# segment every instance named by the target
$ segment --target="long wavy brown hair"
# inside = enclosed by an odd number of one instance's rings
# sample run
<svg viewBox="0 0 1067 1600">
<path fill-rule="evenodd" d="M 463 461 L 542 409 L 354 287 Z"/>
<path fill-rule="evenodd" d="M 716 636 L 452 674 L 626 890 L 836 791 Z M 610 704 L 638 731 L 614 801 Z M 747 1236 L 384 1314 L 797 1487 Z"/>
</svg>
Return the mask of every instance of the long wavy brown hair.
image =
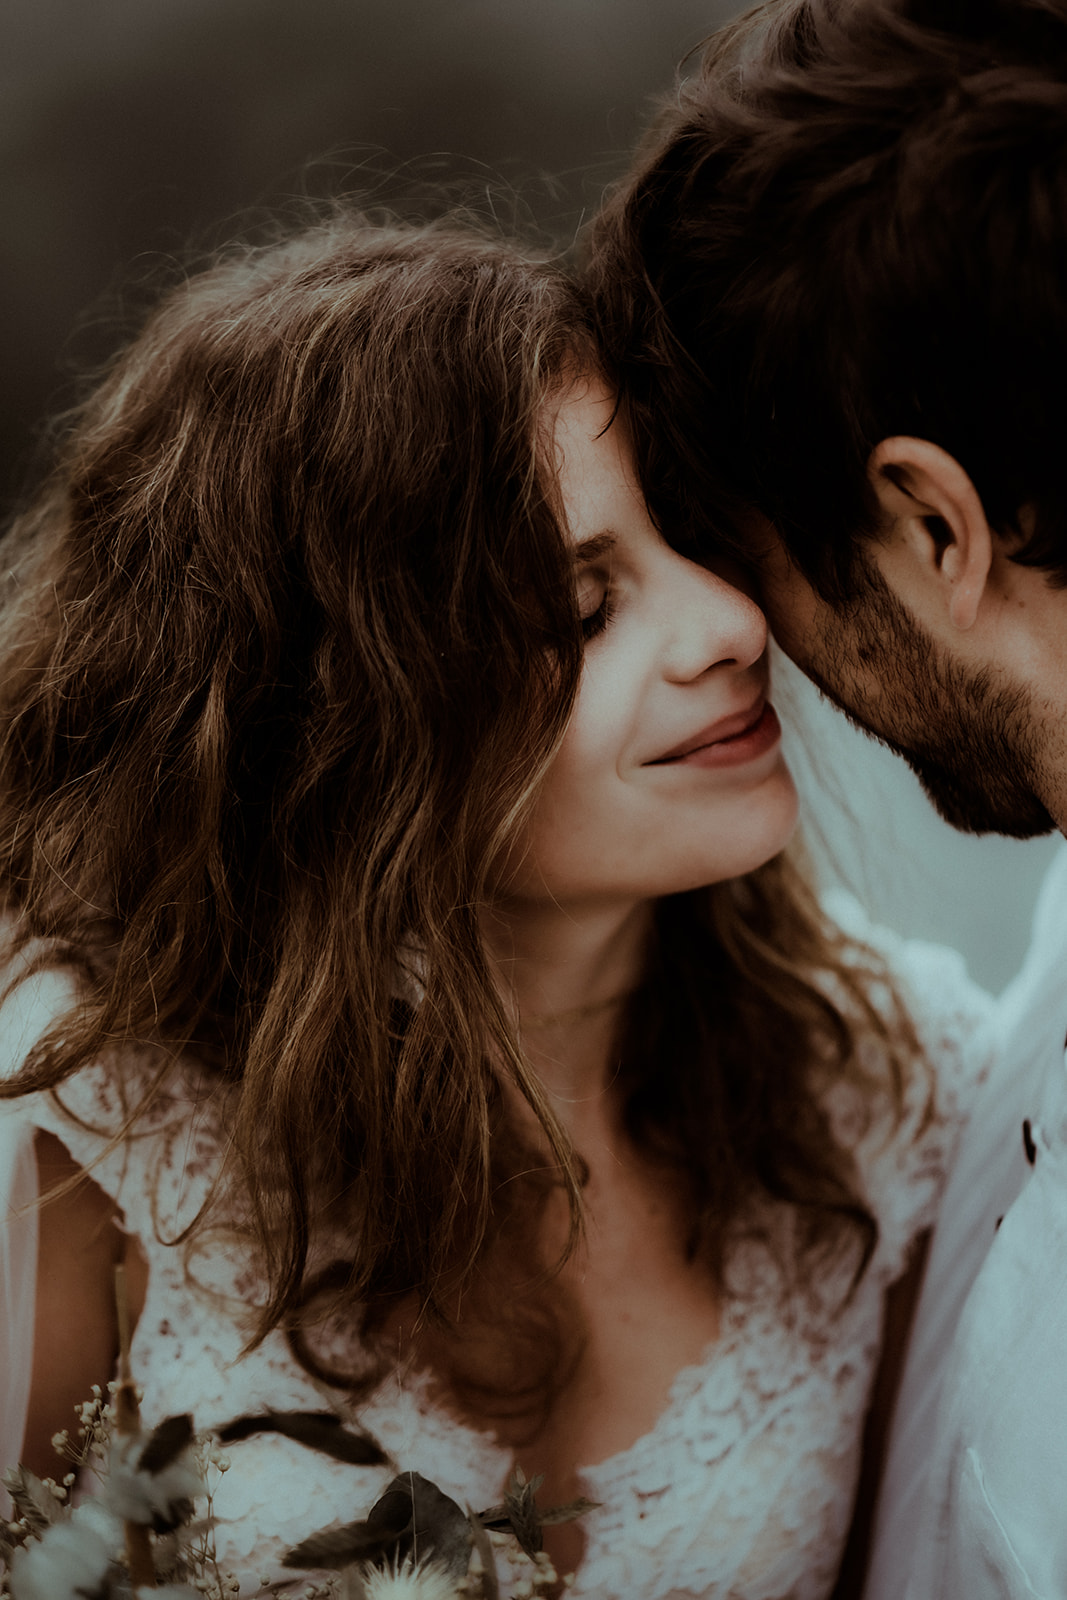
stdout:
<svg viewBox="0 0 1067 1600">
<path fill-rule="evenodd" d="M 9 585 L 0 658 L 0 857 L 11 954 L 35 948 L 81 969 L 83 995 L 0 1094 L 49 1087 L 96 1059 L 121 1070 L 126 1040 L 198 1056 L 225 1096 L 231 1174 L 269 1286 L 254 1336 L 285 1326 L 313 1370 L 309 1305 L 345 1314 L 370 1344 L 399 1304 L 442 1328 L 463 1289 L 465 1328 L 444 1357 L 452 1389 L 485 1413 L 545 1404 L 581 1334 L 542 1297 L 489 1293 L 516 1259 L 527 1283 L 537 1262 L 536 1215 L 549 1187 L 567 1191 L 575 1240 L 581 1224 L 581 1166 L 523 1054 L 492 978 L 478 928 L 493 876 L 563 735 L 580 679 L 581 634 L 544 420 L 547 398 L 598 361 L 583 295 L 558 272 L 514 247 L 455 226 L 377 225 L 341 214 L 294 239 L 232 254 L 170 294 L 66 426 L 51 479 L 8 536 Z M 861 1271 L 876 1233 L 846 1153 L 833 1140 L 812 1072 L 858 1073 L 857 1037 L 876 1030 L 895 1069 L 907 1063 L 907 1029 L 869 1003 L 866 967 L 824 923 L 800 877 L 781 859 L 742 880 L 662 902 L 646 983 L 633 1001 L 620 1047 L 627 1123 L 640 1145 L 684 1174 L 691 1200 L 691 1248 L 720 1280 L 731 1229 L 756 1197 L 791 1204 L 810 1220 L 803 1247 L 854 1238 Z M 508 1120 L 506 1080 L 535 1114 L 536 1148 Z M 501 1357 L 486 1368 L 474 1323 Z M 323 1258 L 323 1233 L 345 1246 Z"/>
</svg>

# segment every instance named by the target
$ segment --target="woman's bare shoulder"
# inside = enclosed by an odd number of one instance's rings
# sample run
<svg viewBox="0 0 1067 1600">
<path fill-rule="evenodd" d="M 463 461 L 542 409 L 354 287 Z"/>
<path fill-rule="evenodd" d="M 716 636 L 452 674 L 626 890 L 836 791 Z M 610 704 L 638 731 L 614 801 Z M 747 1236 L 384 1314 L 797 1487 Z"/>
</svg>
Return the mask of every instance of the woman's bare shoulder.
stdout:
<svg viewBox="0 0 1067 1600">
<path fill-rule="evenodd" d="M 118 1342 L 114 1270 L 121 1264 L 127 1268 L 129 1304 L 134 1320 L 143 1301 L 145 1285 L 144 1259 L 135 1241 L 123 1234 L 115 1204 L 81 1167 L 55 1135 L 39 1129 L 34 1138 L 39 1188 L 37 1279 L 31 1386 L 22 1461 L 41 1475 L 54 1474 L 58 1460 L 50 1444 L 54 1433 L 75 1426 L 75 1407 L 88 1399 L 94 1383 L 104 1388 L 114 1374 Z"/>
</svg>

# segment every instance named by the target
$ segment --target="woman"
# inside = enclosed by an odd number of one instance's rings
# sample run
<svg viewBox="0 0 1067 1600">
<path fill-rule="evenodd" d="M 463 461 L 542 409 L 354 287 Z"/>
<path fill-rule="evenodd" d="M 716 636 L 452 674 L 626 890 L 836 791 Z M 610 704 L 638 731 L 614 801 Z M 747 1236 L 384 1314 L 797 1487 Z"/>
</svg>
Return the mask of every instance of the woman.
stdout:
<svg viewBox="0 0 1067 1600">
<path fill-rule="evenodd" d="M 4 1012 L 8 1107 L 34 1135 L 42 1188 L 37 1310 L 23 1459 L 48 1471 L 48 1442 L 116 1358 L 110 1269 L 126 1261 L 137 1320 L 131 1358 L 150 1418 L 187 1410 L 208 1430 L 240 1414 L 333 1407 L 377 1438 L 393 1464 L 355 1468 L 268 1434 L 239 1443 L 216 1503 L 222 1559 L 246 1585 L 286 1580 L 282 1552 L 323 1523 L 364 1515 L 399 1465 L 477 1509 L 498 1499 L 512 1464 L 546 1476 L 543 1503 L 586 1492 L 600 1507 L 548 1539 L 578 1593 L 608 1596 L 828 1595 L 844 1543 L 885 1293 L 937 1198 L 984 1004 L 948 956 L 883 942 L 893 963 L 828 924 L 784 856 L 796 808 L 769 699 L 765 620 L 731 565 L 698 566 L 650 524 L 579 293 L 545 266 L 456 229 L 377 228 L 343 218 L 283 245 L 229 259 L 170 296 L 71 424 L 51 486 L 13 535 L 19 559 L 0 676 L 0 834 L 11 959 L 22 963 Z"/>
</svg>

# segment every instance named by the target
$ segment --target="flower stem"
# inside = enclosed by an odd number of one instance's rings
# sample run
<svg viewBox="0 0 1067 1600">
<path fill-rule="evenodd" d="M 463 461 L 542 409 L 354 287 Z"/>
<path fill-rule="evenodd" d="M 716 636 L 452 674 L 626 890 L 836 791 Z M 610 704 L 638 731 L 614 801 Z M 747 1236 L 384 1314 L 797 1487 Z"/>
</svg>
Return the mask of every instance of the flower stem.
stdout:
<svg viewBox="0 0 1067 1600">
<path fill-rule="evenodd" d="M 115 1288 L 119 1338 L 119 1382 L 115 1397 L 117 1432 L 121 1435 L 136 1435 L 140 1430 L 139 1404 L 131 1373 L 129 1311 L 125 1267 L 120 1264 L 115 1267 Z M 126 1548 L 131 1588 L 156 1588 L 156 1577 L 149 1530 L 141 1524 L 126 1521 L 124 1525 Z"/>
</svg>

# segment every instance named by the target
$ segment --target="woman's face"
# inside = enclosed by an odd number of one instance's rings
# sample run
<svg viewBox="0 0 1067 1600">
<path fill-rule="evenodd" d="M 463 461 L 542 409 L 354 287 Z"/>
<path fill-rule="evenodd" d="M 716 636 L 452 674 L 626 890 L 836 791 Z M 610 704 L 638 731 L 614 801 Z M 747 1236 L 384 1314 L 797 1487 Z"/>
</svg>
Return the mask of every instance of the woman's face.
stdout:
<svg viewBox="0 0 1067 1600">
<path fill-rule="evenodd" d="M 507 895 L 572 907 L 632 903 L 730 878 L 755 868 L 783 848 L 794 828 L 797 806 L 794 784 L 782 758 L 777 718 L 768 701 L 767 629 L 763 614 L 728 564 L 700 567 L 669 548 L 649 521 L 621 424 L 609 425 L 614 397 L 600 381 L 591 377 L 566 390 L 555 421 L 556 461 L 587 646 L 579 694 L 567 732 L 537 799 L 531 823 L 514 857 Z"/>
</svg>

